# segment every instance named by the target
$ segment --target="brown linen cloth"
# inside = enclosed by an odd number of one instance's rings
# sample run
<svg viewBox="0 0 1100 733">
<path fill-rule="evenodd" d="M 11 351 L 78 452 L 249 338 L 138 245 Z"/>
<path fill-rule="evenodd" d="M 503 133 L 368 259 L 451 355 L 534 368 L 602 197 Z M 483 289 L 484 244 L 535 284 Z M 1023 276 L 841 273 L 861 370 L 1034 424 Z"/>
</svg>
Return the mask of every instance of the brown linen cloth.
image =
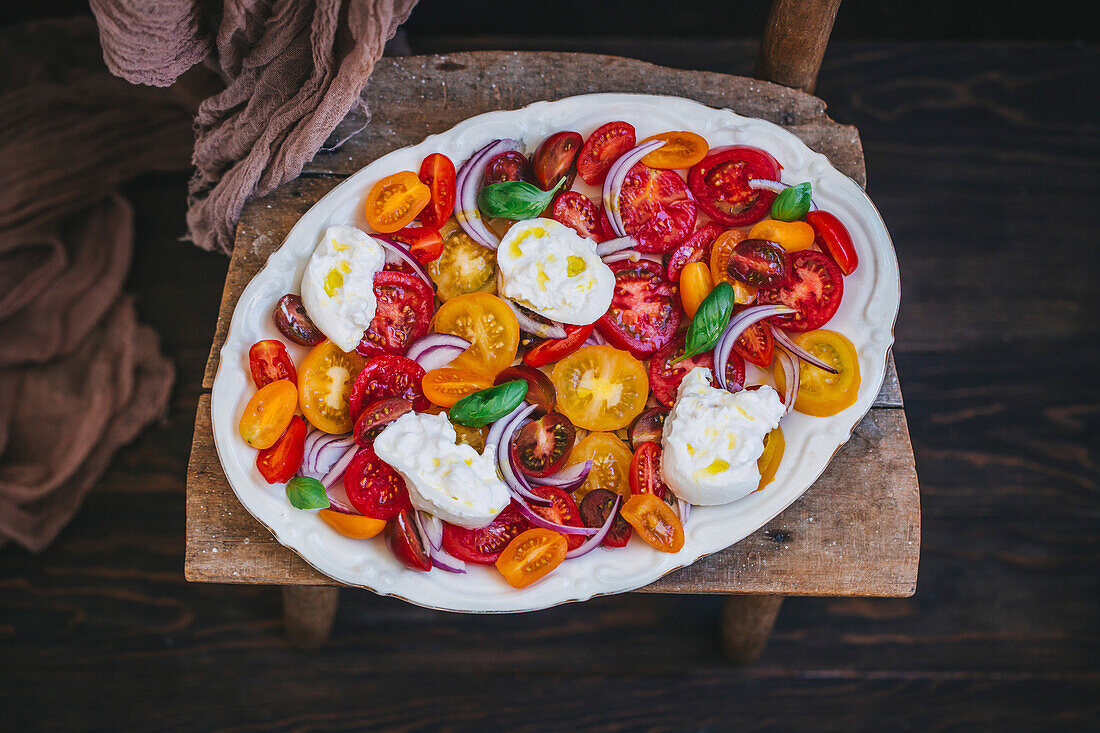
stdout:
<svg viewBox="0 0 1100 733">
<path fill-rule="evenodd" d="M 410 13 L 417 0 L 236 0 L 219 3 L 194 0 L 90 0 L 99 25 L 105 61 L 112 72 L 134 83 L 165 86 L 205 56 L 226 82 L 225 90 L 203 101 L 198 109 L 188 225 L 191 239 L 202 248 L 231 251 L 236 224 L 247 199 L 268 193 L 298 175 L 353 106 L 367 112 L 359 95 L 390 37 Z"/>
<path fill-rule="evenodd" d="M 165 409 L 173 380 L 173 367 L 160 353 L 155 333 L 137 322 L 134 306 L 120 291 L 130 262 L 134 236 L 132 208 L 114 190 L 124 181 L 149 170 L 186 169 L 192 140 L 189 113 L 174 91 L 137 88 L 111 76 L 104 67 L 94 24 L 85 18 L 71 21 L 47 21 L 0 29 L 0 196 L 0 546 L 11 538 L 34 552 L 46 546 L 70 518 L 117 450 Z"/>
</svg>

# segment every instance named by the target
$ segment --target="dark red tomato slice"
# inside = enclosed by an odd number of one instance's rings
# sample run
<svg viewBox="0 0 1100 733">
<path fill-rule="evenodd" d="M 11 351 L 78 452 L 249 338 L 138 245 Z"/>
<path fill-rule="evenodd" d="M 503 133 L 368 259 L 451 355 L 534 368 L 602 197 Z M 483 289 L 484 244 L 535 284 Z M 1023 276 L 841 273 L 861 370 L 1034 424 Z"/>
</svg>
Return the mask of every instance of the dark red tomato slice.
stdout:
<svg viewBox="0 0 1100 733">
<path fill-rule="evenodd" d="M 616 238 L 618 236 L 614 231 L 606 214 L 606 210 L 601 207 L 599 212 L 598 227 L 598 233 L 599 237 L 597 241 L 604 241 Z"/>
<path fill-rule="evenodd" d="M 669 413 L 668 408 L 656 407 L 645 410 L 641 413 L 630 428 L 629 434 L 631 445 L 635 448 L 646 441 L 660 442 L 663 432 L 663 427 Z"/>
<path fill-rule="evenodd" d="M 256 463 L 258 470 L 269 484 L 286 483 L 295 475 L 301 464 L 304 454 L 304 442 L 308 429 L 301 417 L 295 415 L 286 430 L 274 445 L 258 452 Z"/>
<path fill-rule="evenodd" d="M 249 368 L 254 382 L 258 389 L 272 382 L 282 379 L 287 379 L 297 385 L 297 374 L 294 364 L 282 342 L 274 339 L 267 339 L 253 344 L 249 351 Z"/>
<path fill-rule="evenodd" d="M 786 250 L 777 243 L 762 239 L 747 239 L 737 244 L 731 254 L 726 267 L 728 275 L 757 288 L 775 288 L 787 283 L 790 275 L 790 262 Z"/>
<path fill-rule="evenodd" d="M 791 275 L 789 283 L 778 288 L 758 291 L 758 303 L 784 304 L 794 308 L 798 313 L 782 316 L 774 316 L 768 319 L 785 330 L 802 332 L 818 329 L 825 325 L 838 310 L 843 294 L 843 275 L 840 268 L 828 255 L 812 250 L 804 250 L 790 254 Z"/>
<path fill-rule="evenodd" d="M 644 442 L 636 448 L 629 468 L 628 479 L 631 495 L 637 495 L 646 493 L 654 495 L 664 500 L 668 488 L 661 475 L 661 459 L 662 449 L 660 444 L 656 442 Z"/>
<path fill-rule="evenodd" d="M 578 234 L 598 242 L 602 239 L 599 232 L 599 211 L 593 202 L 584 195 L 574 191 L 566 191 L 556 196 L 551 207 L 551 218 L 575 230 Z"/>
<path fill-rule="evenodd" d="M 578 508 L 575 501 L 571 495 L 560 488 L 549 486 L 536 486 L 531 489 L 534 494 L 551 500 L 551 505 L 530 504 L 532 510 L 547 520 L 559 524 L 568 526 L 581 527 L 585 526 L 581 520 Z M 564 535 L 567 541 L 568 550 L 573 550 L 583 544 L 585 536 L 577 534 Z"/>
<path fill-rule="evenodd" d="M 415 510 L 410 508 L 401 512 L 388 522 L 384 530 L 385 543 L 393 555 L 406 566 L 414 570 L 426 572 L 430 571 L 432 566 L 425 540 L 421 535 L 414 516 Z"/>
<path fill-rule="evenodd" d="M 674 337 L 681 320 L 681 313 L 673 287 L 664 277 L 664 268 L 661 264 L 647 260 L 635 262 L 625 260 L 608 265 L 617 276 L 612 302 L 606 314 L 597 321 L 596 327 L 611 345 L 631 352 L 636 358 L 643 359 L 669 343 Z"/>
<path fill-rule="evenodd" d="M 733 348 L 735 354 L 752 363 L 764 367 L 769 366 L 773 360 L 774 352 L 774 341 L 770 330 L 765 322 L 757 322 L 748 327 L 735 342 Z"/>
<path fill-rule="evenodd" d="M 357 511 L 365 516 L 380 519 L 390 520 L 401 512 L 411 507 L 410 501 L 405 481 L 398 472 L 376 455 L 372 447 L 360 448 L 349 464 L 344 475 L 344 485 L 348 498 Z"/>
<path fill-rule="evenodd" d="M 551 190 L 563 177 L 568 178 L 562 189 L 568 191 L 576 174 L 574 163 L 582 146 L 582 138 L 578 132 L 564 131 L 550 136 L 540 145 L 533 158 L 533 171 L 536 184 L 544 190 Z"/>
<path fill-rule="evenodd" d="M 389 236 L 409 246 L 412 254 L 419 262 L 426 265 L 438 258 L 442 253 L 444 246 L 442 237 L 438 229 L 423 226 L 421 227 L 406 227 L 391 234 Z"/>
<path fill-rule="evenodd" d="M 507 181 L 529 181 L 533 178 L 529 161 L 525 156 L 517 151 L 506 151 L 497 155 L 489 161 L 484 174 L 484 181 L 485 185 Z"/>
<path fill-rule="evenodd" d="M 470 563 L 486 565 L 493 564 L 511 541 L 518 535 L 532 526 L 521 514 L 515 503 L 508 505 L 488 526 L 472 530 L 444 523 L 442 544 L 444 549 L 456 558 Z"/>
<path fill-rule="evenodd" d="M 563 339 L 553 339 L 545 340 L 528 350 L 523 357 L 524 363 L 532 367 L 541 367 L 564 358 L 581 347 L 591 334 L 594 328 L 594 324 L 580 326 L 568 325 L 564 327 L 568 335 Z"/>
<path fill-rule="evenodd" d="M 668 362 L 684 353 L 685 337 L 679 336 L 654 354 L 649 362 L 648 371 L 650 387 L 658 401 L 668 408 L 674 404 L 680 384 L 688 372 L 697 367 L 706 367 L 713 373 L 713 353 L 709 350 L 674 364 Z"/>
<path fill-rule="evenodd" d="M 684 267 L 690 263 L 700 261 L 709 262 L 711 247 L 716 238 L 725 230 L 715 222 L 707 222 L 698 229 L 686 240 L 672 251 L 667 262 L 667 277 L 672 282 L 678 282 Z"/>
<path fill-rule="evenodd" d="M 369 358 L 353 384 L 349 397 L 349 407 L 352 418 L 357 419 L 367 405 L 386 397 L 400 397 L 410 402 L 416 411 L 428 410 L 429 402 L 422 392 L 421 384 L 425 371 L 418 363 L 405 357 L 391 354 L 384 354 Z"/>
<path fill-rule="evenodd" d="M 434 308 L 434 292 L 419 276 L 399 271 L 383 271 L 376 274 L 374 280 L 374 291 L 377 303 L 376 314 L 355 351 L 362 356 L 372 356 L 380 354 L 404 354 L 412 343 L 428 333 Z"/>
<path fill-rule="evenodd" d="M 300 345 L 307 346 L 315 346 L 325 339 L 325 335 L 321 332 L 307 315 L 300 295 L 289 293 L 280 298 L 272 314 L 274 323 L 279 331 L 288 339 Z"/>
<path fill-rule="evenodd" d="M 627 174 L 620 192 L 619 208 L 624 230 L 636 239 L 638 251 L 664 253 L 686 241 L 694 229 L 696 218 L 696 207 L 683 180 L 675 170 L 654 170 L 638 162 Z"/>
<path fill-rule="evenodd" d="M 509 446 L 511 459 L 524 475 L 539 478 L 549 476 L 562 468 L 571 452 L 576 436 L 576 428 L 562 413 L 550 412 L 540 418 L 527 422 L 516 431 Z"/>
<path fill-rule="evenodd" d="M 576 162 L 578 175 L 589 185 L 601 185 L 616 160 L 636 146 L 636 135 L 634 127 L 628 123 L 620 121 L 614 121 L 605 124 L 595 130 L 584 143 Z"/>
<path fill-rule="evenodd" d="M 819 248 L 828 253 L 839 266 L 844 275 L 850 275 L 858 265 L 858 258 L 851 235 L 843 223 L 835 215 L 821 210 L 808 212 L 806 216 L 806 221 L 815 231 L 815 242 Z"/>
<path fill-rule="evenodd" d="M 730 354 L 727 359 L 726 374 L 727 385 L 732 388 L 734 384 L 743 388 L 745 383 L 746 373 L 746 369 L 745 362 L 742 356 L 736 352 L 736 349 L 732 349 Z"/>
<path fill-rule="evenodd" d="M 431 194 L 429 202 L 418 216 L 424 227 L 439 229 L 452 215 L 456 199 L 456 171 L 453 162 L 445 155 L 438 153 L 432 153 L 423 160 L 419 173 L 419 179 L 430 188 Z"/>
<path fill-rule="evenodd" d="M 410 402 L 400 397 L 387 397 L 369 404 L 363 410 L 356 421 L 353 430 L 353 435 L 356 443 L 362 447 L 372 445 L 373 441 L 386 426 L 403 415 L 413 410 Z"/>
<path fill-rule="evenodd" d="M 586 527 L 595 528 L 602 527 L 610 514 L 619 495 L 607 489 L 598 488 L 590 491 L 583 498 L 579 506 L 579 510 L 582 521 Z M 616 509 L 616 517 L 601 545 L 616 548 L 626 546 L 631 534 L 631 527 Z"/>
<path fill-rule="evenodd" d="M 556 390 L 550 378 L 542 371 L 525 364 L 521 364 L 506 368 L 499 373 L 494 380 L 494 384 L 499 385 L 519 378 L 527 382 L 528 388 L 524 401 L 537 406 L 534 416 L 540 417 L 553 410 L 556 400 Z"/>
<path fill-rule="evenodd" d="M 712 149 L 704 159 L 690 169 L 688 179 L 690 189 L 703 212 L 719 223 L 729 227 L 749 225 L 763 218 L 767 213 L 776 194 L 769 191 L 751 188 L 748 182 L 752 179 L 779 180 L 781 166 L 770 154 L 759 148 L 742 145 L 734 145 Z"/>
</svg>

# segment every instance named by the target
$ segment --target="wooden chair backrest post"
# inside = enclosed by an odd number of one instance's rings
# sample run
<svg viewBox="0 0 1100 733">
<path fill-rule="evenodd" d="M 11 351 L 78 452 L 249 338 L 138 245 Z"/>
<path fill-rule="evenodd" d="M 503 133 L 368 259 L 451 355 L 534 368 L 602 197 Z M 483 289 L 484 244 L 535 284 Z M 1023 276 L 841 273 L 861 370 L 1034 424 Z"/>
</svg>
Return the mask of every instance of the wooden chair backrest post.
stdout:
<svg viewBox="0 0 1100 733">
<path fill-rule="evenodd" d="M 761 44 L 755 77 L 812 93 L 841 0 L 773 0 Z"/>
</svg>

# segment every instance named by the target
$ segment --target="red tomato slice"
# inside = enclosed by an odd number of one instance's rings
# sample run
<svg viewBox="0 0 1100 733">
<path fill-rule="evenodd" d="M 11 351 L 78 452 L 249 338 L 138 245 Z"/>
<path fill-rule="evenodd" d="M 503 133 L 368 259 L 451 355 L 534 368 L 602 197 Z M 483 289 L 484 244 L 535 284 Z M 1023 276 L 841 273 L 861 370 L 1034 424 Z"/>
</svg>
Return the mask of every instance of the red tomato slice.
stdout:
<svg viewBox="0 0 1100 733">
<path fill-rule="evenodd" d="M 806 216 L 806 221 L 814 230 L 816 236 L 815 241 L 818 247 L 829 254 L 839 266 L 844 275 L 850 275 L 858 267 L 858 257 L 850 233 L 842 222 L 834 215 L 825 211 L 809 211 Z"/>
<path fill-rule="evenodd" d="M 430 201 L 420 213 L 419 218 L 424 227 L 439 229 L 453 214 L 456 197 L 456 171 L 453 162 L 446 156 L 435 152 L 423 160 L 419 173 L 419 180 L 428 186 L 431 192 Z"/>
<path fill-rule="evenodd" d="M 413 256 L 421 263 L 426 265 L 440 257 L 445 246 L 439 230 L 425 225 L 420 227 L 406 227 L 390 235 L 394 239 L 408 245 Z M 407 266 L 400 269 L 407 271 Z"/>
<path fill-rule="evenodd" d="M 662 450 L 661 445 L 655 442 L 643 442 L 636 449 L 629 468 L 628 478 L 631 495 L 652 494 L 659 498 L 664 499 L 668 489 L 661 476 L 661 460 Z"/>
<path fill-rule="evenodd" d="M 355 455 L 347 468 L 343 479 L 346 492 L 351 503 L 362 515 L 372 518 L 390 520 L 401 512 L 411 507 L 405 481 L 398 472 L 376 455 L 372 447 L 367 446 L 360 449 Z"/>
<path fill-rule="evenodd" d="M 369 359 L 353 383 L 349 397 L 349 407 L 352 419 L 356 421 L 365 407 L 385 397 L 400 397 L 410 402 L 416 411 L 428 410 L 429 403 L 422 390 L 421 383 L 426 371 L 413 360 L 398 355 L 384 354 Z"/>
<path fill-rule="evenodd" d="M 399 271 L 383 271 L 376 274 L 374 280 L 374 291 L 377 302 L 376 314 L 355 351 L 362 356 L 372 356 L 380 354 L 404 354 L 412 343 L 427 334 L 430 326 L 434 305 L 434 292 L 419 276 Z"/>
<path fill-rule="evenodd" d="M 418 529 L 415 519 L 415 510 L 409 508 L 398 513 L 392 520 L 388 522 L 384 530 L 384 537 L 387 547 L 396 558 L 411 569 L 424 572 L 430 571 L 432 566 L 425 542 Z"/>
<path fill-rule="evenodd" d="M 492 158 L 487 165 L 484 176 L 484 185 L 508 181 L 531 181 L 533 177 L 529 161 L 523 154 L 516 151 L 505 151 Z"/>
<path fill-rule="evenodd" d="M 274 339 L 258 341 L 249 349 L 249 368 L 254 382 L 258 389 L 272 382 L 282 379 L 287 379 L 297 385 L 297 373 L 293 362 L 282 342 Z"/>
<path fill-rule="evenodd" d="M 756 178 L 779 180 L 781 166 L 770 154 L 759 148 L 742 145 L 714 148 L 701 162 L 691 168 L 688 179 L 690 189 L 703 212 L 716 221 L 728 227 L 743 226 L 756 222 L 766 215 L 776 194 L 769 191 L 750 188 L 748 181 Z"/>
<path fill-rule="evenodd" d="M 685 241 L 674 249 L 669 256 L 667 265 L 668 279 L 673 282 L 678 282 L 684 267 L 692 262 L 709 262 L 711 247 L 716 238 L 725 230 L 715 222 L 707 222 L 698 229 Z"/>
<path fill-rule="evenodd" d="M 612 302 L 606 314 L 597 321 L 596 328 L 615 347 L 629 351 L 637 358 L 643 359 L 669 343 L 674 337 L 681 320 L 681 313 L 673 287 L 664 277 L 664 268 L 661 264 L 647 260 L 635 262 L 625 260 L 608 265 L 617 276 Z"/>
<path fill-rule="evenodd" d="M 764 322 L 757 322 L 748 327 L 735 342 L 733 348 L 735 354 L 752 363 L 764 367 L 770 366 L 774 356 L 774 341 L 770 330 Z"/>
<path fill-rule="evenodd" d="M 713 375 L 713 353 L 709 350 L 674 364 L 668 362 L 683 353 L 686 340 L 681 335 L 653 354 L 648 366 L 650 387 L 658 401 L 668 408 L 674 404 L 680 384 L 688 372 L 697 367 L 707 367 Z"/>
<path fill-rule="evenodd" d="M 442 544 L 444 549 L 458 559 L 475 564 L 490 565 L 496 561 L 511 540 L 532 526 L 521 514 L 515 504 L 510 504 L 487 526 L 472 530 L 444 523 Z"/>
<path fill-rule="evenodd" d="M 593 202 L 584 195 L 574 191 L 566 191 L 556 196 L 551 207 L 551 218 L 575 230 L 582 236 L 587 237 L 597 242 L 602 241 L 599 231 L 599 211 Z"/>
<path fill-rule="evenodd" d="M 286 483 L 295 475 L 301 464 L 304 453 L 304 442 L 308 429 L 301 417 L 295 415 L 284 433 L 273 446 L 259 451 L 256 460 L 257 469 L 269 484 Z"/>
<path fill-rule="evenodd" d="M 694 229 L 696 218 L 696 207 L 683 180 L 675 170 L 654 170 L 638 162 L 627 174 L 620 192 L 619 207 L 624 230 L 638 241 L 637 250 L 644 252 L 667 252 L 688 239 Z"/>
<path fill-rule="evenodd" d="M 565 325 L 567 336 L 563 339 L 552 339 L 543 341 L 527 351 L 523 357 L 523 361 L 529 366 L 538 368 L 559 360 L 579 349 L 592 333 L 595 323 L 583 326 Z"/>
<path fill-rule="evenodd" d="M 598 185 L 602 184 L 609 170 L 616 160 L 636 146 L 636 135 L 634 127 L 628 123 L 620 121 L 614 121 L 605 124 L 594 131 L 585 142 L 577 159 L 577 172 L 584 182 L 590 185 Z"/>
<path fill-rule="evenodd" d="M 569 190 L 576 174 L 574 163 L 582 146 L 582 139 L 578 132 L 564 131 L 550 136 L 540 145 L 533 158 L 533 170 L 536 183 L 544 190 L 551 190 L 563 177 L 567 178 L 562 190 Z"/>
<path fill-rule="evenodd" d="M 609 221 L 605 210 L 601 207 L 599 211 L 598 226 L 598 233 L 599 237 L 598 241 L 605 241 L 616 238 L 618 236 L 613 229 Z"/>
<path fill-rule="evenodd" d="M 785 330 L 804 332 L 822 328 L 838 310 L 843 294 L 843 275 L 840 268 L 828 255 L 812 250 L 804 250 L 790 254 L 791 275 L 788 284 L 769 290 L 759 290 L 758 302 L 764 304 L 783 304 L 794 308 L 798 313 L 782 316 L 774 316 L 767 319 Z"/>
<path fill-rule="evenodd" d="M 584 527 L 576 502 L 570 494 L 559 488 L 550 486 L 534 486 L 531 491 L 541 497 L 550 499 L 552 503 L 548 505 L 530 504 L 532 510 L 547 520 L 562 525 L 580 527 Z M 569 550 L 573 550 L 583 544 L 585 536 L 577 534 L 569 534 L 565 536 Z"/>
</svg>

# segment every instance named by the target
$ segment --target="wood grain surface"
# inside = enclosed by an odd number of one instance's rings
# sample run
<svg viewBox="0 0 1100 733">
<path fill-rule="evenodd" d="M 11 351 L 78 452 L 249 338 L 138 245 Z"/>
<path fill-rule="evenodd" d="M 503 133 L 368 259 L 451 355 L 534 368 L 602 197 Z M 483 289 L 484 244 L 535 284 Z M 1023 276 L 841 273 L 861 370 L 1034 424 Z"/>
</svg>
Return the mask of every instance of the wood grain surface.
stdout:
<svg viewBox="0 0 1100 733">
<path fill-rule="evenodd" d="M 762 659 L 749 670 L 731 670 L 720 653 L 721 597 L 632 593 L 522 616 L 470 616 L 432 612 L 365 592 L 342 591 L 333 643 L 318 652 L 297 652 L 285 641 L 280 590 L 269 586 L 189 583 L 183 578 L 185 478 L 202 378 L 228 261 L 176 240 L 183 232 L 187 176 L 148 176 L 127 189 L 136 211 L 137 249 L 129 282 L 141 318 L 156 328 L 179 373 L 169 416 L 117 456 L 70 526 L 39 556 L 8 546 L 0 550 L 0 728 L 13 730 L 318 731 L 556 730 L 749 731 L 1087 731 L 1100 716 L 1100 635 L 1097 631 L 1100 487 L 1100 299 L 1095 218 L 1078 194 L 1100 186 L 1100 136 L 1093 94 L 1100 50 L 1084 44 L 830 44 L 817 88 L 834 119 L 859 126 L 869 171 L 868 190 L 885 217 L 898 250 L 904 289 L 895 350 L 921 485 L 922 541 L 919 590 L 910 598 L 791 598 L 785 601 Z M 597 50 L 680 67 L 750 75 L 756 56 L 755 43 L 592 37 L 529 41 L 538 50 Z M 522 38 L 411 39 L 418 53 L 521 46 Z"/>
</svg>

